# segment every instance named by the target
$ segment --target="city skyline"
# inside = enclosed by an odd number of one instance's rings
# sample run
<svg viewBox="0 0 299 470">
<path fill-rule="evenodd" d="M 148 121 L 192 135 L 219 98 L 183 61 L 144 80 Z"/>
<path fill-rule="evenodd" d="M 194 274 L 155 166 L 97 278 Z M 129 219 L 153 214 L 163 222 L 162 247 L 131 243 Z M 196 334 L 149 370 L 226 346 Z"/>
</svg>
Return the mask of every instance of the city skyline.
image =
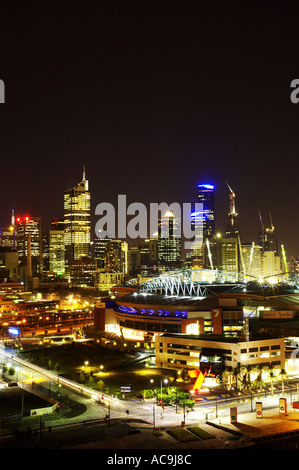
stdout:
<svg viewBox="0 0 299 470">
<path fill-rule="evenodd" d="M 0 241 L 0 438 L 2 449 L 106 449 L 107 463 L 166 464 L 192 463 L 198 463 L 200 449 L 298 448 L 299 433 L 295 415 L 299 407 L 299 232 L 298 209 L 299 139 L 298 3 L 267 0 L 246 2 L 108 0 L 6 3 L 0 9 L 0 145 L 1 167 Z M 152 461 L 148 452 L 138 458 L 138 449 L 154 450 Z M 131 449 L 135 457 L 121 457 L 122 449 Z"/>
<path fill-rule="evenodd" d="M 196 198 L 190 202 L 192 208 L 198 201 L 203 204 L 203 226 L 205 234 L 204 239 L 218 236 L 231 238 L 230 226 L 233 209 L 234 227 L 235 233 L 232 238 L 240 236 L 240 242 L 246 244 L 254 242 L 257 245 L 264 251 L 264 247 L 261 237 L 264 229 L 267 239 L 267 232 L 270 237 L 272 232 L 275 240 L 275 249 L 268 246 L 267 250 L 273 249 L 276 252 L 283 258 L 282 245 L 285 250 L 285 245 L 279 241 L 276 228 L 273 223 L 271 211 L 267 214 L 261 214 L 260 209 L 257 209 L 257 215 L 258 221 L 255 234 L 251 239 L 244 231 L 239 220 L 240 215 L 237 211 L 238 207 L 238 199 L 227 182 L 227 212 L 219 216 L 219 212 L 215 209 L 214 200 L 217 192 L 214 184 L 202 182 L 196 185 L 197 189 L 197 200 Z M 18 226 L 23 219 L 28 221 L 38 218 L 41 229 L 41 237 L 49 233 L 53 228 L 53 224 L 61 222 L 65 225 L 66 249 L 67 253 L 69 243 L 68 238 L 69 226 L 73 217 L 76 217 L 76 211 L 81 211 L 84 205 L 84 219 L 87 223 L 89 244 L 93 244 L 96 233 L 96 225 L 97 217 L 90 213 L 90 200 L 92 200 L 92 193 L 89 189 L 89 182 L 86 176 L 86 172 L 85 165 L 83 165 L 83 179 L 77 178 L 78 183 L 73 183 L 72 188 L 65 190 L 62 199 L 64 199 L 64 210 L 61 217 L 52 216 L 46 226 L 43 222 L 43 214 L 39 215 L 30 214 L 26 210 L 24 214 L 20 214 L 13 208 L 10 213 L 10 221 L 6 224 L 0 224 L 1 231 L 9 230 L 13 219 Z M 125 237 L 119 235 L 116 230 L 115 236 L 110 239 L 120 239 L 128 242 L 129 246 L 133 246 L 137 247 L 140 240 L 144 240 L 144 238 L 131 239 L 129 236 Z M 73 249 L 79 250 L 80 240 L 82 228 L 78 227 L 78 244 L 75 243 Z M 128 222 L 136 217 L 127 215 L 124 219 Z M 184 248 L 181 254 L 181 259 L 184 260 L 186 252 Z M 146 238 L 155 238 L 159 235 L 157 234 L 148 235 Z M 204 229 L 207 222 L 214 229 Z M 89 251 L 86 246 L 83 250 L 86 256 L 88 256 Z M 296 257 L 299 255 L 287 254 L 288 261 L 291 257 Z M 85 191 L 88 195 L 88 199 L 87 203 L 85 202 Z M 190 220 L 191 225 L 194 215 L 197 213 L 192 213 Z M 71 230 L 77 230 L 75 219 L 74 220 L 75 225 Z M 208 193 L 207 199 L 205 199 L 204 192 Z M 117 215 L 117 202 L 114 209 Z M 183 228 L 181 228 L 182 234 L 183 241 Z M 221 219 L 221 225 L 217 222 Z M 84 233 L 84 239 L 88 236 Z M 233 200 L 230 193 L 230 191 L 233 195 Z M 74 259 L 79 259 L 76 255 Z M 168 238 L 165 233 L 164 237 Z M 66 198 L 70 198 L 69 202 Z"/>
<path fill-rule="evenodd" d="M 210 6 L 162 2 L 158 5 L 141 6 L 131 2 L 113 7 L 102 3 L 84 8 L 74 1 L 72 9 L 26 5 L 16 12 L 8 5 L 3 10 L 1 40 L 1 78 L 5 83 L 6 98 L 0 109 L 1 148 L 3 176 L 0 221 L 2 226 L 9 224 L 10 210 L 42 217 L 43 229 L 50 227 L 51 219 L 63 216 L 63 201 L 61 195 L 76 182 L 85 163 L 92 195 L 91 215 L 95 220 L 94 207 L 105 200 L 115 205 L 118 194 L 126 194 L 129 202 L 190 202 L 196 200 L 196 185 L 203 181 L 215 185 L 215 213 L 221 230 L 226 226 L 229 209 L 229 195 L 226 180 L 235 192 L 241 236 L 246 235 L 247 242 L 255 238 L 260 226 L 258 208 L 266 225 L 271 211 L 279 242 L 283 243 L 288 257 L 299 255 L 297 212 L 297 190 L 298 154 L 297 129 L 299 106 L 290 101 L 291 83 L 296 77 L 297 38 L 296 6 L 266 4 L 252 5 L 250 9 L 224 5 Z"/>
</svg>

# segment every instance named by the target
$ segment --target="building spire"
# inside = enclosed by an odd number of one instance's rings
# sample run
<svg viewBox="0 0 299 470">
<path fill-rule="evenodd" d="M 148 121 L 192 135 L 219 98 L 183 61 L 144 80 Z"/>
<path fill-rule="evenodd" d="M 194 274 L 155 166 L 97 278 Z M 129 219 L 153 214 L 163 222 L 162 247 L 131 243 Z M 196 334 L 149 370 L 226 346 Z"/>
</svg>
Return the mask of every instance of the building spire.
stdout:
<svg viewBox="0 0 299 470">
<path fill-rule="evenodd" d="M 83 166 L 83 176 L 82 183 L 84 184 L 86 192 L 87 190 L 88 192 L 88 180 L 86 178 L 85 163 Z"/>
</svg>

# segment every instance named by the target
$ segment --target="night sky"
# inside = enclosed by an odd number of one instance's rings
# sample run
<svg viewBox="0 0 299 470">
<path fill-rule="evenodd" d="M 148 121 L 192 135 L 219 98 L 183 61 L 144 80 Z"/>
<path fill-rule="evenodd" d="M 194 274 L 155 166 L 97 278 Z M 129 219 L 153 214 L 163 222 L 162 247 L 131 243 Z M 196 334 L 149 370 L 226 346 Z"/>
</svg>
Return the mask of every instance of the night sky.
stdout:
<svg viewBox="0 0 299 470">
<path fill-rule="evenodd" d="M 12 208 L 18 214 L 29 214 L 42 217 L 44 230 L 49 229 L 51 218 L 63 216 L 63 193 L 81 180 L 84 163 L 92 197 L 92 214 L 98 203 L 106 201 L 116 204 L 118 194 L 126 194 L 128 202 L 141 202 L 147 205 L 151 202 L 197 202 L 197 183 L 215 183 L 216 230 L 224 230 L 229 209 L 228 183 L 235 190 L 241 241 L 256 241 L 259 227 L 258 207 L 267 226 L 271 211 L 279 242 L 285 245 L 287 256 L 299 256 L 299 190 L 299 106 L 290 102 L 291 81 L 299 77 L 299 9 L 294 2 L 280 1 L 239 2 L 187 1 L 76 1 L 7 3 L 1 6 L 0 25 L 0 77 L 6 85 L 6 103 L 0 105 L 1 194 L 0 225 L 8 225 Z"/>
</svg>

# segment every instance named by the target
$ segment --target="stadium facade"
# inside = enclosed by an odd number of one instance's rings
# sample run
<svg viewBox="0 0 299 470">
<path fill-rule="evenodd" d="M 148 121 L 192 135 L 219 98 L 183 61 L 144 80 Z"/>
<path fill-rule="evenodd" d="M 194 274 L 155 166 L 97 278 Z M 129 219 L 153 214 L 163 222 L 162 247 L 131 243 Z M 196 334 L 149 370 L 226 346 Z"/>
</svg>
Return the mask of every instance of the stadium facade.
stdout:
<svg viewBox="0 0 299 470">
<path fill-rule="evenodd" d="M 291 343 L 298 344 L 299 332 L 299 286 L 295 279 L 289 280 L 282 276 L 259 279 L 237 273 L 224 272 L 213 270 L 187 270 L 170 272 L 144 280 L 132 280 L 124 287 L 114 287 L 116 295 L 114 310 L 123 338 L 134 338 L 154 343 L 156 350 L 156 362 L 159 366 L 175 368 L 200 366 L 198 351 L 214 351 L 213 356 L 217 356 L 228 365 L 232 365 L 241 360 L 253 364 L 261 361 L 274 367 L 284 368 L 285 354 L 285 345 Z M 196 350 L 186 352 L 186 348 L 192 344 Z M 178 350 L 174 347 L 169 344 L 178 346 Z M 196 358 L 190 361 L 191 356 Z"/>
</svg>

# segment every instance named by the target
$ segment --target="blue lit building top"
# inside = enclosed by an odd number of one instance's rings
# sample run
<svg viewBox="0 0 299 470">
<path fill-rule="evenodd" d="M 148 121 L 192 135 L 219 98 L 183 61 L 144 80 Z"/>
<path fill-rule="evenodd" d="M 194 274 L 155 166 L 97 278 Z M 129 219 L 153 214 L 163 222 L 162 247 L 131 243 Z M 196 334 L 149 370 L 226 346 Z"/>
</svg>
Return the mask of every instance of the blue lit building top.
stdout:
<svg viewBox="0 0 299 470">
<path fill-rule="evenodd" d="M 200 188 L 212 190 L 214 189 L 214 185 L 210 184 L 198 184 L 198 188 Z"/>
</svg>

